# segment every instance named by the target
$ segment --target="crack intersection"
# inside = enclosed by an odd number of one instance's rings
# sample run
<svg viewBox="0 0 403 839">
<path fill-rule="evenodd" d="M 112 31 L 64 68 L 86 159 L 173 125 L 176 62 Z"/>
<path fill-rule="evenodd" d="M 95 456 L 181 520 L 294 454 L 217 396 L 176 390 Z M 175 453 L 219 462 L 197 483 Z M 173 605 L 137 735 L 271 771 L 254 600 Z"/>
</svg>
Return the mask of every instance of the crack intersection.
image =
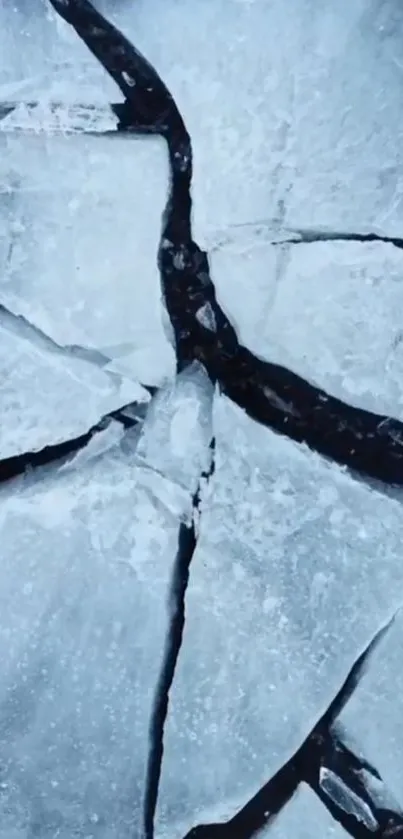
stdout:
<svg viewBox="0 0 403 839">
<path fill-rule="evenodd" d="M 109 106 L 117 121 L 116 131 L 161 135 L 167 142 L 171 179 L 158 256 L 164 302 L 174 329 L 178 372 L 196 359 L 204 365 L 212 381 L 255 420 L 361 474 L 393 484 L 403 485 L 403 424 L 400 420 L 351 407 L 283 367 L 261 360 L 240 344 L 235 329 L 218 303 L 210 272 L 208 256 L 192 239 L 191 220 L 192 145 L 186 126 L 173 98 L 153 67 L 129 41 L 93 7 L 89 0 L 50 0 L 51 5 L 73 28 L 123 92 L 124 103 Z M 403 835 L 403 816 L 398 807 L 392 812 L 373 796 L 363 772 L 381 782 L 377 770 L 351 752 L 337 732 L 337 717 L 362 676 L 371 653 L 390 624 L 380 630 L 351 669 L 342 688 L 296 753 L 228 823 L 195 826 L 188 834 L 189 839 L 247 839 L 272 821 L 293 795 L 300 782 L 308 784 L 344 829 L 357 839 Z M 200 503 L 200 488 L 192 499 L 192 521 L 180 525 L 175 566 L 172 580 L 170 622 L 149 731 L 150 744 L 144 805 L 144 839 L 154 839 L 154 822 L 164 749 L 164 733 L 170 694 L 185 627 L 185 601 L 191 564 L 197 544 L 197 531 Z M 0 463 L 0 481 L 79 449 L 114 419 L 131 428 L 139 419 L 122 408 L 102 418 L 99 423 L 80 438 Z M 385 242 L 402 249 L 403 239 L 370 233 L 360 234 L 299 230 L 279 244 L 296 244 L 329 241 Z M 0 119 L 6 120 L 16 109 L 14 102 L 0 106 Z M 214 440 L 211 445 L 211 470 L 200 478 L 208 480 L 214 469 Z M 28 103 L 28 110 L 35 108 L 35 103 Z"/>
</svg>

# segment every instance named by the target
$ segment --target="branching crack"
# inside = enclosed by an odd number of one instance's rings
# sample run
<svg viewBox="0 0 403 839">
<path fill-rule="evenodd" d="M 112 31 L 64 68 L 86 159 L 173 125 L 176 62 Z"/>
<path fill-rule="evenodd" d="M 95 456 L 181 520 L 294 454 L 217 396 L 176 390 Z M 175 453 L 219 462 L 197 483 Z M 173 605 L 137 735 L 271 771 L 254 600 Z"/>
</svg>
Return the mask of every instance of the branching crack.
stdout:
<svg viewBox="0 0 403 839">
<path fill-rule="evenodd" d="M 192 149 L 190 136 L 173 98 L 153 67 L 130 42 L 95 10 L 89 0 L 50 0 L 52 6 L 74 29 L 119 87 L 126 101 L 109 109 L 118 120 L 118 130 L 161 135 L 167 141 L 171 177 L 170 190 L 164 218 L 158 259 L 165 302 L 175 334 L 178 370 L 194 359 L 204 364 L 213 382 L 254 419 L 344 465 L 389 483 L 403 484 L 403 422 L 353 407 L 326 393 L 285 368 L 259 359 L 240 343 L 232 325 L 217 301 L 207 255 L 192 239 L 191 214 Z M 334 731 L 337 718 L 360 678 L 373 649 L 390 624 L 379 632 L 354 665 L 336 697 L 296 753 L 228 823 L 196 826 L 187 836 L 247 839 L 276 816 L 302 780 L 309 784 L 338 822 L 357 839 L 392 836 L 403 832 L 403 818 L 397 807 L 393 813 L 376 798 L 365 778 L 372 777 L 382 783 L 377 771 L 350 751 Z M 191 523 L 181 523 L 172 585 L 170 622 L 150 727 L 150 744 L 144 807 L 144 832 L 147 839 L 153 839 L 155 814 L 164 748 L 164 732 L 170 693 L 185 626 L 185 601 L 191 562 L 196 548 L 200 493 L 193 498 Z M 294 243 L 321 241 L 383 241 L 402 248 L 403 239 L 367 234 L 331 233 L 298 231 Z M 81 447 L 119 412 L 113 412 L 78 440 L 59 445 L 70 447 L 66 453 Z M 55 445 L 34 456 L 52 461 L 60 447 Z M 4 107 L 4 120 L 12 113 L 9 105 Z"/>
<path fill-rule="evenodd" d="M 310 785 L 337 820 L 358 839 L 367 839 L 368 833 L 363 834 L 351 829 L 351 820 L 340 806 L 325 793 L 320 783 L 320 769 L 328 763 L 336 742 L 336 736 L 330 733 L 339 715 L 365 672 L 371 656 L 390 627 L 395 617 L 394 614 L 390 621 L 379 630 L 352 667 L 340 690 L 297 752 L 280 769 L 234 817 L 227 822 L 196 826 L 187 834 L 186 839 L 231 839 L 235 836 L 239 839 L 249 839 L 264 827 L 269 825 L 294 794 L 301 780 Z M 349 751 L 340 745 L 339 750 L 345 757 L 345 764 L 342 758 L 338 761 L 337 770 L 347 790 L 351 789 L 352 794 L 357 795 L 358 784 L 357 767 L 375 772 L 366 761 L 355 758 L 352 766 Z M 380 825 L 385 817 L 379 811 L 378 803 L 372 800 L 370 793 L 366 788 L 363 802 L 371 807 L 371 812 Z M 393 818 L 403 825 L 400 814 L 395 812 L 387 818 Z M 354 787 L 349 786 L 353 775 L 355 782 Z"/>
</svg>

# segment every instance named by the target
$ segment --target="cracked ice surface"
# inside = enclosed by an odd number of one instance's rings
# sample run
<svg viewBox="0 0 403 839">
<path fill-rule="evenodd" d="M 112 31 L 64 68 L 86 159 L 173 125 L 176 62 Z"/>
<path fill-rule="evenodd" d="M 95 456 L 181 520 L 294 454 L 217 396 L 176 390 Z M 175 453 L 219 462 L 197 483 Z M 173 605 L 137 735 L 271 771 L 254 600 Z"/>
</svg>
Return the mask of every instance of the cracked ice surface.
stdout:
<svg viewBox="0 0 403 839">
<path fill-rule="evenodd" d="M 274 820 L 260 834 L 263 839 L 289 839 L 293 837 L 297 839 L 311 839 L 315 836 L 320 836 L 324 839 L 347 839 L 347 835 L 340 825 L 334 821 L 324 806 L 306 784 L 301 784 L 291 800 Z"/>
<path fill-rule="evenodd" d="M 211 259 L 212 273 L 220 302 L 236 327 L 241 341 L 260 357 L 288 367 L 308 380 L 352 405 L 379 413 L 403 418 L 403 402 L 401 386 L 403 374 L 403 336 L 400 313 L 403 307 L 403 252 L 390 244 L 345 242 L 317 243 L 279 246 L 263 242 L 251 246 L 247 241 L 244 246 L 227 247 L 213 252 Z"/>
<path fill-rule="evenodd" d="M 208 233 L 222 226 L 266 219 L 291 226 L 322 226 L 352 230 L 373 228 L 390 235 L 401 233 L 403 216 L 403 184 L 402 129 L 399 110 L 403 62 L 402 41 L 403 13 L 398 3 L 368 4 L 367 0 L 352 0 L 341 12 L 331 0 L 318 4 L 313 0 L 290 0 L 286 9 L 282 0 L 218 0 L 211 2 L 180 0 L 168 4 L 162 0 L 142 0 L 112 13 L 115 20 L 154 65 L 173 94 L 190 133 L 195 157 L 194 196 L 194 234 L 202 246 Z"/>
<path fill-rule="evenodd" d="M 64 137 L 5 135 L 0 137 L 1 161 L 0 213 L 2 220 L 0 239 L 0 301 L 16 314 L 21 314 L 60 344 L 78 344 L 97 349 L 116 360 L 114 368 L 149 383 L 160 383 L 174 371 L 174 353 L 164 334 L 159 276 L 156 257 L 160 235 L 162 211 L 166 200 L 167 166 L 163 144 L 159 139 L 118 138 Z"/>
<path fill-rule="evenodd" d="M 191 567 L 186 600 L 185 632 L 169 706 L 157 821 L 157 836 L 181 837 L 196 823 L 230 818 L 294 753 L 337 693 L 354 661 L 400 602 L 403 577 L 401 550 L 403 530 L 400 502 L 381 495 L 313 453 L 253 423 L 224 397 L 215 399 L 213 425 L 216 438 L 216 469 L 203 502 L 199 541 Z M 200 772 L 200 766 L 209 766 L 209 772 Z"/>
<path fill-rule="evenodd" d="M 105 415 L 131 402 L 148 402 L 150 396 L 144 388 L 130 380 L 121 380 L 81 360 L 46 351 L 0 325 L 0 377 L 2 384 L 0 407 L 0 424 L 1 430 L 0 459 L 38 450 L 84 434 Z"/>
<path fill-rule="evenodd" d="M 40 472 L 41 480 L 20 480 L 0 492 L 0 538 L 2 549 L 0 596 L 1 681 L 0 696 L 0 750 L 2 754 L 0 796 L 0 837 L 25 836 L 103 838 L 133 836 L 139 829 L 148 746 L 148 727 L 169 619 L 166 609 L 181 517 L 190 514 L 190 495 L 164 477 L 136 464 L 131 434 L 101 457 L 86 461 L 81 454 L 70 468 Z"/>
<path fill-rule="evenodd" d="M 349 747 L 362 754 L 377 770 L 401 807 L 403 806 L 403 776 L 402 759 L 403 737 L 403 687 L 402 664 L 403 626 L 403 613 L 399 612 L 390 629 L 377 648 L 369 664 L 368 670 L 344 709 L 340 717 L 340 736 Z"/>
</svg>

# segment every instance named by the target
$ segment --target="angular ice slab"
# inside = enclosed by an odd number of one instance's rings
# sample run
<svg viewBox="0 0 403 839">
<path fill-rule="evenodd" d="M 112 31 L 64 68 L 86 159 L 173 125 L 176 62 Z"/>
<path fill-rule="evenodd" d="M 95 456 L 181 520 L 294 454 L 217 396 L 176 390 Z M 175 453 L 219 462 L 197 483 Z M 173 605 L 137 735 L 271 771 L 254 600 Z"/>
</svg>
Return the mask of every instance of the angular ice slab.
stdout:
<svg viewBox="0 0 403 839">
<path fill-rule="evenodd" d="M 348 835 L 338 823 L 334 820 L 315 794 L 305 784 L 301 784 L 294 796 L 275 819 L 260 833 L 261 839 L 313 839 L 317 836 L 323 839 L 347 839 Z"/>
<path fill-rule="evenodd" d="M 361 754 L 379 773 L 399 805 L 403 809 L 403 766 L 402 762 L 403 742 L 403 613 L 399 612 L 389 631 L 375 652 L 364 677 L 340 716 L 338 732 L 344 742 L 357 753 Z"/>
<path fill-rule="evenodd" d="M 211 258 L 212 278 L 216 286 L 220 302 L 236 327 L 240 340 L 260 357 L 285 366 L 334 395 L 354 406 L 403 418 L 403 333 L 400 313 L 403 308 L 403 252 L 389 243 L 321 242 L 306 244 L 276 245 L 260 240 L 250 241 L 245 230 L 244 240 L 213 251 Z"/>
<path fill-rule="evenodd" d="M 403 180 L 402 129 L 399 106 L 401 91 L 401 6 L 393 3 L 368 4 L 367 0 L 356 0 L 342 7 L 329 0 L 319 4 L 313 0 L 291 0 L 286 5 L 280 0 L 217 0 L 213 3 L 183 0 L 168 4 L 163 0 L 144 1 L 107 10 L 157 69 L 176 100 L 192 139 L 194 154 L 194 235 L 201 245 L 206 232 L 227 225 L 265 219 L 293 226 L 322 226 L 347 230 L 374 228 L 385 233 L 401 235 L 403 217 Z"/>
<path fill-rule="evenodd" d="M 132 402 L 148 403 L 150 397 L 147 391 L 136 382 L 110 375 L 92 364 L 59 351 L 44 348 L 38 339 L 38 344 L 15 333 L 0 323 L 0 378 L 1 386 L 0 409 L 0 460 L 34 451 L 72 439 L 84 434 L 100 421 L 103 416 Z"/>
<path fill-rule="evenodd" d="M 184 488 L 188 489 L 191 494 L 195 493 L 199 484 L 201 475 L 209 470 L 211 455 L 209 447 L 213 435 L 212 414 L 213 387 L 203 366 L 196 361 L 179 374 L 171 384 L 162 389 L 154 398 L 148 410 L 147 421 L 143 427 L 136 452 L 136 457 L 147 464 L 157 472 L 167 475 L 173 481 Z"/>
<path fill-rule="evenodd" d="M 156 830 L 157 836 L 178 839 L 197 823 L 230 818 L 293 755 L 340 689 L 353 663 L 401 602 L 403 586 L 402 544 L 403 524 L 401 504 L 352 479 L 346 472 L 304 448 L 254 423 L 224 397 L 216 397 L 212 422 L 216 439 L 216 468 L 201 508 L 199 541 L 190 569 L 184 636 L 169 704 Z"/>
<path fill-rule="evenodd" d="M 161 230 L 161 218 L 167 195 L 167 164 L 163 142 L 157 138 L 113 137 L 104 138 L 15 134 L 0 136 L 0 301 L 15 313 L 23 315 L 60 344 L 77 344 L 100 350 L 113 359 L 131 356 L 124 373 L 149 383 L 159 384 L 174 371 L 174 353 L 164 334 L 157 253 Z"/>
<path fill-rule="evenodd" d="M 95 460 L 84 462 L 80 455 L 77 464 L 59 471 L 43 471 L 41 479 L 18 481 L 0 491 L 0 667 L 1 671 L 0 702 L 0 834 L 2 838 L 39 836 L 43 839 L 112 839 L 128 839 L 140 835 L 145 775 L 149 744 L 149 725 L 169 621 L 168 601 L 173 566 L 175 562 L 179 521 L 190 513 L 190 495 L 163 476 L 136 465 L 130 432 L 121 444 Z"/>
</svg>

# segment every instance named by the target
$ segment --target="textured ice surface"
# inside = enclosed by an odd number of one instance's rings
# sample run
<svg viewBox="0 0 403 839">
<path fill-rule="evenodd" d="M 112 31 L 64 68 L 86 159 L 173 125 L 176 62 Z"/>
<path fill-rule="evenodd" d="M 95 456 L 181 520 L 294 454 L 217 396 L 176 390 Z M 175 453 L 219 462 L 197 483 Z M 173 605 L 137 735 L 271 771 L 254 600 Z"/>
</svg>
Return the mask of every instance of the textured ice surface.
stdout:
<svg viewBox="0 0 403 839">
<path fill-rule="evenodd" d="M 203 504 L 199 542 L 192 564 L 186 600 L 185 634 L 170 699 L 158 815 L 157 831 L 159 836 L 181 837 L 194 824 L 211 820 L 211 814 L 227 819 L 286 761 L 305 738 L 341 686 L 353 662 L 401 600 L 403 577 L 401 550 L 403 527 L 400 503 L 352 480 L 345 472 L 311 452 L 255 424 L 225 398 L 216 397 L 213 420 L 216 442 L 216 469 Z M 209 772 L 200 772 L 200 766 L 209 766 Z"/>
<path fill-rule="evenodd" d="M 56 351 L 52 352 L 12 332 L 0 324 L 0 375 L 1 387 L 0 410 L 0 459 L 43 448 L 84 434 L 106 414 L 132 401 L 147 402 L 150 396 L 141 386 L 132 381 L 118 378 L 106 373 L 89 363 Z"/>
<path fill-rule="evenodd" d="M 278 246 L 262 241 L 254 245 L 246 238 L 244 243 L 215 250 L 211 257 L 212 276 L 217 288 L 220 301 L 236 327 L 241 340 L 259 356 L 286 366 L 335 395 L 354 405 L 381 413 L 403 416 L 403 401 L 401 384 L 403 375 L 403 335 L 401 317 L 403 306 L 403 252 L 392 245 L 383 243 L 331 242 Z"/>
<path fill-rule="evenodd" d="M 266 219 L 304 226 L 326 226 L 351 229 L 372 227 L 400 235 L 403 211 L 402 129 L 399 108 L 403 60 L 401 34 L 403 23 L 402 7 L 391 0 L 381 4 L 354 0 L 341 10 L 330 0 L 319 4 L 313 0 L 290 0 L 286 7 L 281 0 L 217 0 L 213 2 L 180 0 L 168 4 L 162 0 L 140 0 L 135 4 L 123 4 L 114 17 L 161 74 L 179 105 L 192 138 L 195 157 L 194 213 L 196 238 L 202 241 L 206 231 L 236 223 Z"/>
<path fill-rule="evenodd" d="M 403 613 L 399 612 L 394 623 L 374 654 L 367 672 L 340 717 L 342 739 L 365 757 L 378 771 L 402 808 L 403 806 L 403 767 L 402 763 L 403 733 Z"/>
<path fill-rule="evenodd" d="M 173 352 L 164 334 L 161 316 L 162 307 L 157 257 L 162 211 L 166 200 L 167 168 L 162 141 L 150 138 L 109 138 L 0 135 L 0 301 L 14 312 L 23 315 L 61 344 L 79 344 L 102 350 L 115 359 L 130 354 L 130 363 L 123 371 L 150 383 L 159 383 L 174 370 Z"/>
<path fill-rule="evenodd" d="M 149 449 L 142 451 L 141 466 L 134 450 L 137 434 L 128 433 L 118 446 L 91 460 L 81 452 L 68 468 L 37 472 L 34 478 L 17 481 L 0 492 L 0 538 L 2 558 L 0 573 L 0 751 L 2 755 L 0 777 L 0 824 L 5 836 L 44 837 L 107 839 L 138 835 L 148 744 L 148 725 L 168 627 L 167 607 L 180 518 L 190 515 L 190 490 L 174 482 L 168 454 L 156 474 L 150 437 L 159 419 L 152 411 L 145 421 L 144 440 L 149 440 Z M 196 427 L 197 410 L 190 418 L 185 401 L 192 388 L 192 375 L 189 371 L 184 387 L 183 378 L 178 381 L 176 399 L 172 399 L 172 425 L 176 422 L 181 387 L 189 437 L 180 452 L 173 451 L 175 478 L 179 476 L 181 456 L 184 475 L 189 475 L 188 455 L 194 463 L 201 463 L 209 441 Z M 204 416 L 208 416 L 202 372 L 194 372 L 193 404 L 200 393 Z M 165 406 L 165 420 L 169 426 L 169 405 Z"/>
<path fill-rule="evenodd" d="M 137 450 L 137 456 L 145 461 L 158 472 L 169 475 L 170 479 L 187 489 L 193 494 L 196 490 L 202 473 L 208 471 L 210 463 L 210 454 L 209 445 L 212 438 L 212 407 L 213 387 L 202 365 L 194 363 L 176 377 L 173 383 L 162 389 L 153 400 L 148 412 L 148 420 L 141 433 Z"/>
<path fill-rule="evenodd" d="M 346 839 L 347 835 L 338 823 L 334 821 L 326 809 L 313 792 L 305 784 L 301 784 L 291 801 L 284 808 L 275 820 L 269 824 L 267 828 L 260 833 L 262 839 L 313 839 L 320 836 L 324 839 Z"/>
</svg>

